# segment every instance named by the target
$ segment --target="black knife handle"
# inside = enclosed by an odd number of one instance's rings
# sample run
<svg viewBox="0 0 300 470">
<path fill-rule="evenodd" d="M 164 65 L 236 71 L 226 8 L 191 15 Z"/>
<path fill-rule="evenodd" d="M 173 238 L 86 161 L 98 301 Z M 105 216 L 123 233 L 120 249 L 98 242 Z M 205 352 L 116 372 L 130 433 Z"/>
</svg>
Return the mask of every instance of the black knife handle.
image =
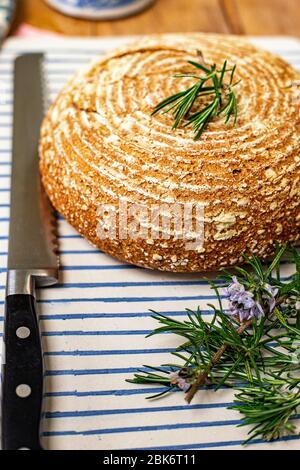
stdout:
<svg viewBox="0 0 300 470">
<path fill-rule="evenodd" d="M 35 300 L 32 295 L 20 294 L 6 296 L 4 344 L 4 358 L 2 384 L 2 401 L 1 405 L 2 423 L 2 450 L 28 449 L 33 450 L 41 450 L 40 437 L 40 426 L 43 386 L 43 364 L 40 333 L 37 318 Z"/>
</svg>

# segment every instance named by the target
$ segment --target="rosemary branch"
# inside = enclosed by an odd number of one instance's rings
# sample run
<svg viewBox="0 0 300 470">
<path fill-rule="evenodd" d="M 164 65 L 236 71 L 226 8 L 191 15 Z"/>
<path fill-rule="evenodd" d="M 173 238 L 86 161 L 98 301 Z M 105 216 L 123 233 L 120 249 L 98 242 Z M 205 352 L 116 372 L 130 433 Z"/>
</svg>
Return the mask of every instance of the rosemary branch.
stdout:
<svg viewBox="0 0 300 470">
<path fill-rule="evenodd" d="M 198 390 L 201 385 L 204 385 L 208 378 L 209 373 L 212 369 L 212 368 L 218 364 L 223 355 L 226 351 L 228 347 L 228 344 L 223 344 L 214 355 L 206 370 L 200 372 L 197 377 L 195 381 L 190 388 L 187 393 L 185 399 L 188 403 L 192 403 L 191 402 Z M 237 330 L 237 334 L 242 334 L 252 323 L 252 319 L 243 323 Z"/>
<path fill-rule="evenodd" d="M 226 59 L 219 70 L 216 64 L 209 66 L 205 64 L 191 60 L 187 63 L 196 68 L 198 73 L 203 72 L 202 76 L 195 73 L 181 73 L 174 76 L 176 78 L 189 78 L 197 81 L 187 89 L 172 95 L 168 97 L 158 104 L 153 111 L 152 115 L 162 112 L 164 114 L 171 112 L 174 120 L 173 129 L 177 129 L 181 122 L 184 127 L 191 126 L 194 132 L 194 140 L 198 140 L 209 123 L 214 119 L 221 116 L 227 124 L 232 116 L 236 126 L 238 115 L 238 105 L 235 93 L 234 88 L 239 82 L 233 83 L 236 65 L 228 69 Z M 228 84 L 224 82 L 229 74 Z M 201 99 L 202 108 L 198 102 Z M 207 102 L 207 98 L 211 98 Z"/>
<path fill-rule="evenodd" d="M 200 386 L 204 384 L 208 378 L 209 372 L 217 365 L 229 346 L 227 344 L 223 344 L 214 355 L 206 370 L 200 372 L 196 380 L 191 387 L 187 393 L 185 400 L 190 403 L 197 392 Z M 252 319 L 244 322 L 237 328 L 237 333 L 240 335 L 244 333 L 246 329 L 252 325 Z M 286 296 L 282 295 L 276 299 L 275 307 L 282 304 L 286 300 Z M 279 315 L 280 322 L 285 324 L 285 320 Z M 274 309 L 274 313 L 278 315 L 278 311 Z"/>
<path fill-rule="evenodd" d="M 246 417 L 239 426 L 252 425 L 247 442 L 258 435 L 267 440 L 276 439 L 286 433 L 293 433 L 296 429 L 292 420 L 300 403 L 300 379 L 299 375 L 300 343 L 300 254 L 296 249 L 285 246 L 278 246 L 274 258 L 265 266 L 255 255 L 245 256 L 246 268 L 236 267 L 234 274 L 225 272 L 211 287 L 216 291 L 219 306 L 209 305 L 213 315 L 211 321 L 205 321 L 199 308 L 194 312 L 187 309 L 187 318 L 182 321 L 154 312 L 153 318 L 161 324 L 149 336 L 167 332 L 178 335 L 185 340 L 171 355 L 176 361 L 156 367 L 145 366 L 145 370 L 137 372 L 129 382 L 137 384 L 159 384 L 164 388 L 150 398 L 158 398 L 175 391 L 182 390 L 188 403 L 193 399 L 199 387 L 213 385 L 216 391 L 225 385 L 235 390 L 235 403 L 232 407 Z M 281 279 L 280 264 L 284 256 L 295 266 L 295 272 L 286 279 Z M 225 309 L 223 305 L 221 291 L 229 299 Z M 244 385 L 237 388 L 237 382 Z"/>
</svg>

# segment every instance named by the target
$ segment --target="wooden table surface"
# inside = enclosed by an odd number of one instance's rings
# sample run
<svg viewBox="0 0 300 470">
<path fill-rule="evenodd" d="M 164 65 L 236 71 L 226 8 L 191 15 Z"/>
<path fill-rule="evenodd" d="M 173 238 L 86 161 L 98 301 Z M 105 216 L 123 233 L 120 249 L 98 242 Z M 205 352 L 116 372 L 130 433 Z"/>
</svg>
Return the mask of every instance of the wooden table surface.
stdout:
<svg viewBox="0 0 300 470">
<path fill-rule="evenodd" d="M 227 33 L 257 35 L 289 35 L 300 36 L 300 0 L 156 0 L 155 4 L 147 10 L 133 17 L 112 21 L 89 21 L 76 19 L 65 16 L 48 7 L 43 0 L 20 0 L 13 30 L 20 24 L 25 22 L 33 26 L 69 35 L 83 35 L 87 36 L 104 35 L 141 34 L 167 32 L 188 32 L 197 31 Z"/>
</svg>

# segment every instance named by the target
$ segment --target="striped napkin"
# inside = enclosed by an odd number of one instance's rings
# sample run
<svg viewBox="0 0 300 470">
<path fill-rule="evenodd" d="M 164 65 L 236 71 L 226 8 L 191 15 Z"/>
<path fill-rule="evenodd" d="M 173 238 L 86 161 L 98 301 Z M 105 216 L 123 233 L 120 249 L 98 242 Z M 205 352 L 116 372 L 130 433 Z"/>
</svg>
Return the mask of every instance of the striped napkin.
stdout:
<svg viewBox="0 0 300 470">
<path fill-rule="evenodd" d="M 185 308 L 195 309 L 199 305 L 209 317 L 206 303 L 216 301 L 213 293 L 199 275 L 179 275 L 148 271 L 123 264 L 93 248 L 67 223 L 60 217 L 58 222 L 61 261 L 60 284 L 53 288 L 43 289 L 38 292 L 38 301 L 44 345 L 46 369 L 45 386 L 45 418 L 43 422 L 44 446 L 49 449 L 163 449 L 173 450 L 194 449 L 240 449 L 248 429 L 236 429 L 240 414 L 226 409 L 234 397 L 230 390 L 200 390 L 192 404 L 187 406 L 181 393 L 174 393 L 160 401 L 145 401 L 148 394 L 157 388 L 133 385 L 126 382 L 142 364 L 156 365 L 168 362 L 170 351 L 178 344 L 172 335 L 162 335 L 146 340 L 145 335 L 157 325 L 150 317 L 149 308 L 183 319 Z M 90 40 L 62 39 L 45 40 L 13 39 L 7 42 L 0 55 L 1 100 L 0 105 L 0 218 L 1 261 L 0 280 L 1 306 L 3 310 L 8 239 L 12 113 L 12 74 L 14 57 L 23 52 L 42 50 L 46 52 L 46 68 L 52 100 L 69 77 L 78 69 L 95 57 L 124 42 L 124 38 Z M 282 56 L 300 69 L 300 42 L 291 38 L 257 38 L 252 42 Z M 299 437 L 293 436 L 270 444 L 257 439 L 248 449 L 299 449 Z M 291 266 L 284 265 L 283 275 L 291 274 Z M 4 317 L 1 312 L 1 331 Z"/>
</svg>

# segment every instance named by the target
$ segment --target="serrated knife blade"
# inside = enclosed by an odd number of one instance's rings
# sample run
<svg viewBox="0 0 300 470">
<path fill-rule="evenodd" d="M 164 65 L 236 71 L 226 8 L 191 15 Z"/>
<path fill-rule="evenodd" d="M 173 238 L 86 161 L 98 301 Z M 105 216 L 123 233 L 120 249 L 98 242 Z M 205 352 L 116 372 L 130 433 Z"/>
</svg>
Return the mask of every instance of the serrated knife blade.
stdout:
<svg viewBox="0 0 300 470">
<path fill-rule="evenodd" d="M 39 285 L 49 285 L 57 281 L 58 260 L 55 251 L 55 227 L 56 223 L 51 205 L 46 196 L 41 185 L 39 172 L 38 147 L 41 123 L 44 115 L 44 81 L 42 73 L 43 54 L 26 54 L 17 58 L 15 62 L 14 89 L 13 157 L 12 162 L 11 201 L 8 264 L 7 294 L 31 293 L 33 279 Z"/>
<path fill-rule="evenodd" d="M 17 57 L 14 67 L 14 111 L 10 221 L 6 301 L 5 309 L 4 348 L 5 353 L 2 373 L 1 432 L 2 448 L 6 450 L 27 449 L 35 450 L 42 449 L 40 439 L 40 424 L 43 389 L 43 362 L 41 344 L 35 301 L 35 287 L 52 285 L 58 281 L 58 259 L 56 253 L 56 240 L 55 219 L 53 211 L 41 184 L 39 172 L 38 149 L 40 128 L 44 112 L 43 79 L 42 72 L 43 54 L 27 54 Z"/>
</svg>

